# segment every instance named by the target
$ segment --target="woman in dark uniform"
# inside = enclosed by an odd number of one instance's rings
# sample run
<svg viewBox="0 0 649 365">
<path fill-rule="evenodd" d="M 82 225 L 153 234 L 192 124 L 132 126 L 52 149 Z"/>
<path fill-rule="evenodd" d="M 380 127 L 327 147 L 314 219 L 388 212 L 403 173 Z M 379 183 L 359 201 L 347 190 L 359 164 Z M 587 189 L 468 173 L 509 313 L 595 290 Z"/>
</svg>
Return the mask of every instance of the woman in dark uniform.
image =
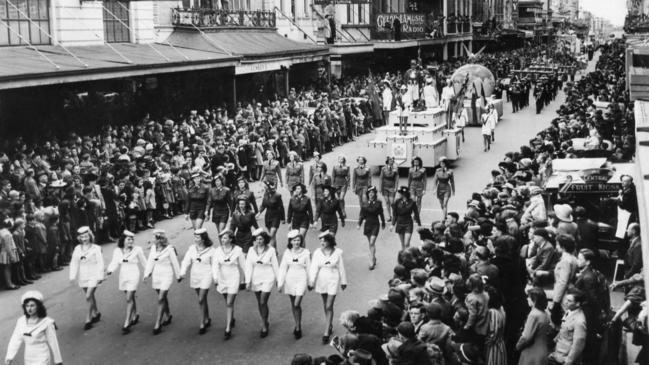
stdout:
<svg viewBox="0 0 649 365">
<path fill-rule="evenodd" d="M 314 222 L 321 218 L 321 232 L 329 231 L 333 235 L 335 236 L 338 227 L 337 220 L 337 214 L 341 221 L 341 226 L 345 227 L 345 215 L 341 208 L 339 201 L 335 198 L 336 188 L 329 186 L 324 186 L 321 200 L 317 202 L 316 215 Z"/>
<path fill-rule="evenodd" d="M 265 224 L 271 238 L 270 243 L 276 249 L 276 233 L 281 223 L 285 223 L 285 211 L 281 194 L 277 193 L 276 188 L 276 184 L 269 182 L 265 182 L 266 189 L 258 216 L 266 209 L 265 220 Z"/>
<path fill-rule="evenodd" d="M 392 227 L 390 229 L 392 232 L 393 228 L 398 235 L 403 249 L 409 247 L 411 238 L 413 231 L 413 216 L 419 227 L 421 227 L 419 212 L 416 203 L 410 197 L 410 188 L 403 186 L 398 189 L 399 197 L 392 205 L 393 215 Z"/>
<path fill-rule="evenodd" d="M 367 188 L 371 185 L 371 178 L 370 169 L 366 165 L 367 161 L 365 157 L 361 156 L 357 158 L 358 166 L 354 169 L 353 173 L 353 177 L 352 184 L 355 192 L 358 197 L 359 201 L 359 206 L 361 206 L 363 202 L 366 197 L 366 192 Z"/>
<path fill-rule="evenodd" d="M 201 228 L 204 220 L 208 212 L 208 207 L 209 189 L 202 184 L 202 176 L 198 173 L 194 173 L 192 176 L 192 184 L 189 189 L 187 200 L 185 206 L 185 218 L 191 221 L 194 230 Z"/>
<path fill-rule="evenodd" d="M 345 212 L 345 205 L 344 201 L 346 194 L 348 188 L 349 188 L 351 176 L 350 173 L 350 167 L 346 165 L 346 159 L 342 154 L 338 158 L 338 165 L 333 166 L 332 177 L 332 184 L 334 188 L 336 188 L 336 197 L 340 203 L 342 211 Z"/>
<path fill-rule="evenodd" d="M 254 193 L 250 191 L 248 182 L 246 180 L 244 176 L 240 176 L 237 181 L 237 189 L 235 189 L 233 196 L 232 194 L 233 199 L 238 200 L 242 196 L 246 196 L 247 205 L 247 209 L 252 209 L 253 214 L 257 214 L 259 211 L 254 194 Z M 233 201 L 232 207 L 238 205 L 237 201 Z"/>
<path fill-rule="evenodd" d="M 252 227 L 258 228 L 258 226 L 255 215 L 249 208 L 248 197 L 245 195 L 240 195 L 237 199 L 237 207 L 234 211 L 230 225 L 230 229 L 234 234 L 234 244 L 241 247 L 244 253 L 247 253 L 252 244 L 253 239 L 252 234 Z"/>
<path fill-rule="evenodd" d="M 287 222 L 291 225 L 291 229 L 295 229 L 299 230 L 301 235 L 304 237 L 310 225 L 313 224 L 313 212 L 310 199 L 305 195 L 306 191 L 306 187 L 302 184 L 297 184 L 293 190 L 293 195 L 289 202 L 287 216 Z"/>
<path fill-rule="evenodd" d="M 441 156 L 439 162 L 439 168 L 436 170 L 434 178 L 434 184 L 436 188 L 436 194 L 443 211 L 443 217 L 446 217 L 449 198 L 455 193 L 455 188 L 453 171 L 448 168 L 448 163 L 445 157 Z"/>
<path fill-rule="evenodd" d="M 379 188 L 386 202 L 386 206 L 388 207 L 389 221 L 391 222 L 393 221 L 392 212 L 390 208 L 393 204 L 396 193 L 397 184 L 399 179 L 398 170 L 394 165 L 394 157 L 388 156 L 384 167 L 382 167 L 380 174 L 380 184 Z"/>
<path fill-rule="evenodd" d="M 422 198 L 426 191 L 427 183 L 426 169 L 423 167 L 423 163 L 421 157 L 414 157 L 411 162 L 412 166 L 409 170 L 408 179 L 408 188 L 410 189 L 410 193 L 415 197 L 418 209 L 418 213 L 422 212 L 421 211 L 422 203 Z"/>
<path fill-rule="evenodd" d="M 294 151 L 289 151 L 289 162 L 286 167 L 286 184 L 289 192 L 292 192 L 295 185 L 298 184 L 304 184 L 304 168 L 303 164 L 299 160 L 299 155 Z"/>
<path fill-rule="evenodd" d="M 207 215 L 208 219 L 210 215 L 217 229 L 217 236 L 220 237 L 220 233 L 226 229 L 227 223 L 233 209 L 232 204 L 233 204 L 230 189 L 224 186 L 224 178 L 220 175 L 216 175 L 214 179 L 214 186 L 209 191 Z"/>
<path fill-rule="evenodd" d="M 363 234 L 367 237 L 369 246 L 370 258 L 370 265 L 369 270 L 373 270 L 376 265 L 376 251 L 375 244 L 379 231 L 379 218 L 382 229 L 385 229 L 385 221 L 382 203 L 378 198 L 377 188 L 371 185 L 367 190 L 367 202 L 364 202 L 361 206 L 358 224 L 358 229 L 360 229 L 364 221 L 365 223 Z"/>
</svg>

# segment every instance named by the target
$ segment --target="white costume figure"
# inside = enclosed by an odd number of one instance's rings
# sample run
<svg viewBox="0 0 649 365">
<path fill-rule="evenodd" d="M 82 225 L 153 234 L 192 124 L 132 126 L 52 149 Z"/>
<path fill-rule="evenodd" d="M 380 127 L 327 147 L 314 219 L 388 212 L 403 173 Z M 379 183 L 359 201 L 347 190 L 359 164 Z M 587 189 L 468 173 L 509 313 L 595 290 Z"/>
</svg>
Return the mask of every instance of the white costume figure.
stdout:
<svg viewBox="0 0 649 365">
<path fill-rule="evenodd" d="M 243 274 L 245 266 L 245 256 L 240 246 L 232 245 L 228 250 L 222 245 L 215 249 L 213 264 L 213 274 L 217 287 L 217 291 L 222 294 L 237 294 L 241 284 L 245 283 L 245 278 Z"/>
<path fill-rule="evenodd" d="M 153 246 L 149 255 L 144 275 L 145 278 L 152 274 L 152 289 L 168 291 L 174 278 L 179 279 L 180 277 L 180 269 L 175 249 L 172 245 L 167 245 L 159 251 L 156 246 Z"/>
<path fill-rule="evenodd" d="M 283 293 L 288 295 L 297 296 L 303 296 L 306 291 L 308 283 L 308 272 L 311 263 L 310 258 L 310 254 L 308 250 L 303 248 L 299 253 L 294 253 L 292 250 L 288 249 L 284 252 L 281 263 L 279 267 L 278 283 L 278 287 L 283 287 Z"/>
<path fill-rule="evenodd" d="M 442 89 L 441 102 L 441 106 L 448 112 L 451 106 L 451 100 L 455 95 L 454 89 L 453 86 L 451 79 L 447 79 L 447 85 Z"/>
<path fill-rule="evenodd" d="M 250 249 L 247 255 L 245 267 L 245 273 L 246 283 L 250 285 L 251 291 L 255 292 L 259 291 L 264 292 L 271 292 L 272 288 L 275 284 L 279 268 L 275 249 L 271 246 L 267 246 L 265 250 L 261 253 L 259 255 L 254 247 Z"/>
<path fill-rule="evenodd" d="M 78 244 L 74 249 L 70 263 L 69 274 L 70 281 L 77 279 L 80 287 L 84 288 L 97 287 L 99 282 L 104 279 L 104 262 L 100 245 L 92 244 L 86 245 Z"/>
<path fill-rule="evenodd" d="M 147 261 L 142 248 L 138 246 L 133 246 L 133 249 L 129 252 L 125 254 L 124 249 L 118 247 L 114 249 L 112 259 L 107 269 L 107 273 L 112 273 L 119 268 L 120 270 L 118 284 L 119 291 L 136 291 L 140 280 L 140 266 L 145 267 Z"/>
<path fill-rule="evenodd" d="M 434 78 L 428 77 L 426 79 L 426 84 L 423 89 L 423 96 L 426 108 L 429 109 L 439 107 L 439 95 L 433 79 Z"/>
<path fill-rule="evenodd" d="M 209 289 L 213 283 L 213 276 L 212 267 L 214 258 L 213 258 L 215 250 L 213 247 L 206 247 L 200 250 L 199 249 L 196 244 L 190 246 L 183 259 L 180 268 L 180 276 L 184 277 L 191 265 L 190 278 L 190 287 L 194 289 Z"/>
<path fill-rule="evenodd" d="M 322 249 L 318 249 L 314 251 L 309 273 L 309 278 L 310 286 L 315 288 L 315 291 L 320 294 L 336 295 L 338 288 L 342 285 L 347 285 L 346 273 L 342 256 L 343 252 L 340 248 L 335 248 L 331 255 L 326 255 Z"/>
</svg>

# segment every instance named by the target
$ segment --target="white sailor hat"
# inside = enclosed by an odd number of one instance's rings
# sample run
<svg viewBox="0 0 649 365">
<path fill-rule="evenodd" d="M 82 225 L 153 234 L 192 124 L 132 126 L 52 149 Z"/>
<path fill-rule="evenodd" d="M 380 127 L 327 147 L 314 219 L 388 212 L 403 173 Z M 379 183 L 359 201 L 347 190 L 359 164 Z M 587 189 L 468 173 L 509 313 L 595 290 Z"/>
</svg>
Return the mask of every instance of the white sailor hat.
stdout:
<svg viewBox="0 0 649 365">
<path fill-rule="evenodd" d="M 319 234 L 318 236 L 319 240 L 320 238 L 324 238 L 324 237 L 332 235 L 332 233 L 328 230 L 326 231 L 325 231 Z"/>
<path fill-rule="evenodd" d="M 87 226 L 83 226 L 79 228 L 78 227 L 77 234 L 79 235 L 83 234 L 88 233 L 90 232 L 90 228 Z"/>
<path fill-rule="evenodd" d="M 135 235 L 134 233 L 128 230 L 124 230 L 122 234 L 127 237 L 134 237 Z"/>
<path fill-rule="evenodd" d="M 153 232 L 154 235 L 162 234 L 163 235 L 166 233 L 165 230 L 161 229 L 154 229 Z"/>
<path fill-rule="evenodd" d="M 29 290 L 22 295 L 21 300 L 22 303 L 30 299 L 34 299 L 39 301 L 42 302 L 44 298 L 42 293 L 38 291 L 34 290 Z"/>
<path fill-rule="evenodd" d="M 258 228 L 256 229 L 252 232 L 252 236 L 254 237 L 258 236 L 266 231 L 262 228 Z"/>
<path fill-rule="evenodd" d="M 287 238 L 290 240 L 299 236 L 300 236 L 300 234 L 299 230 L 297 230 L 293 229 L 295 230 L 290 230 L 287 234 Z"/>
<path fill-rule="evenodd" d="M 194 231 L 194 235 L 200 235 L 207 232 L 208 231 L 204 228 L 200 228 L 195 230 Z"/>
</svg>

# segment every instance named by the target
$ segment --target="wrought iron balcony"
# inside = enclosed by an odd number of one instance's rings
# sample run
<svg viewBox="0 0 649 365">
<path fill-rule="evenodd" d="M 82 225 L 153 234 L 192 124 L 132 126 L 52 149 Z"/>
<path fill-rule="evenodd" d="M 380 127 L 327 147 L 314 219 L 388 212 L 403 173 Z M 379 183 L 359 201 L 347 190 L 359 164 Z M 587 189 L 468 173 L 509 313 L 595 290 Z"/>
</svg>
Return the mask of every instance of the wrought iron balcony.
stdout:
<svg viewBox="0 0 649 365">
<path fill-rule="evenodd" d="M 276 28 L 276 14 L 272 11 L 255 11 L 233 10 L 222 10 L 195 8 L 188 9 L 176 8 L 172 10 L 172 25 L 180 27 L 194 27 L 210 29 L 243 28 Z"/>
</svg>

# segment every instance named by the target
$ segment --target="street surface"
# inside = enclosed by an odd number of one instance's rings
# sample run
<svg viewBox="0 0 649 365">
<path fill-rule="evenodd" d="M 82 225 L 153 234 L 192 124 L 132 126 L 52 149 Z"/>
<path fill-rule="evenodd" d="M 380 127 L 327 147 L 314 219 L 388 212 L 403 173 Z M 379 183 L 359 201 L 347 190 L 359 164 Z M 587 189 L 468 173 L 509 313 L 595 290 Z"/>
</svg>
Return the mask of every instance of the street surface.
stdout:
<svg viewBox="0 0 649 365">
<path fill-rule="evenodd" d="M 295 353 L 308 353 L 316 356 L 336 353 L 333 348 L 321 345 L 321 337 L 325 328 L 321 298 L 310 291 L 303 300 L 303 338 L 296 341 L 291 334 L 294 327 L 288 297 L 273 291 L 270 300 L 270 335 L 264 339 L 259 338 L 260 323 L 255 296 L 247 291 L 239 294 L 235 307 L 236 326 L 230 341 L 223 341 L 225 310 L 224 299 L 212 289 L 209 294 L 212 326 L 204 336 L 198 335 L 199 320 L 196 296 L 186 280 L 172 286 L 169 295 L 173 323 L 157 336 L 151 334 L 157 296 L 148 283 L 140 286 L 137 296 L 137 305 L 141 318 L 131 333 L 125 336 L 121 334 L 125 305 L 124 295 L 117 289 L 117 273 L 108 278 L 97 290 L 98 305 L 103 318 L 91 331 L 82 331 L 86 307 L 83 294 L 77 284 L 69 284 L 67 267 L 64 271 L 48 274 L 36 283 L 20 290 L 0 292 L 0 346 L 5 350 L 17 318 L 21 315 L 20 296 L 27 289 L 38 289 L 44 294 L 48 315 L 56 320 L 63 359 L 65 364 L 231 364 L 288 364 Z M 474 127 L 465 129 L 466 143 L 462 145 L 462 156 L 453 166 L 457 191 L 450 201 L 449 210 L 463 214 L 471 192 L 481 192 L 490 177 L 490 172 L 508 151 L 516 151 L 540 130 L 548 126 L 565 97 L 561 91 L 557 99 L 536 116 L 532 98 L 528 108 L 512 115 L 511 103 L 504 104 L 504 115 L 495 132 L 496 141 L 490 152 L 484 153 L 480 128 Z M 346 196 L 347 224 L 337 235 L 338 246 L 343 249 L 349 285 L 345 291 L 339 293 L 335 305 L 334 335 L 344 332 L 337 319 L 342 311 L 350 309 L 366 312 L 369 301 L 385 293 L 400 246 L 397 235 L 386 230 L 380 232 L 377 242 L 378 265 L 374 271 L 369 271 L 366 238 L 355 228 L 359 210 L 357 197 L 350 191 Z M 181 216 L 157 223 L 156 228 L 166 229 L 171 242 L 178 249 L 181 259 L 192 240 L 191 224 Z M 331 167 L 340 155 L 345 155 L 353 168 L 357 156 L 370 153 L 366 143 L 374 137 L 368 134 L 324 156 L 324 161 Z M 434 193 L 430 191 L 424 196 L 422 218 L 423 225 L 429 228 L 432 221 L 442 219 L 439 204 Z M 312 251 L 319 246 L 317 239 L 319 225 L 309 230 L 306 241 L 307 248 Z M 151 230 L 136 234 L 136 244 L 143 246 L 148 256 Z M 277 234 L 280 257 L 285 248 L 287 227 L 283 226 Z M 102 245 L 106 265 L 110 261 L 115 244 Z M 262 193 L 261 185 L 257 183 L 252 186 L 259 199 Z M 215 234 L 214 225 L 210 222 L 205 224 L 211 236 Z M 411 244 L 418 245 L 420 240 L 415 233 Z M 288 203 L 288 193 L 283 189 L 284 203 Z M 15 363 L 23 364 L 21 351 Z M 596 58 L 589 64 L 589 71 L 594 68 Z M 405 184 L 407 179 L 402 175 L 400 183 Z"/>
</svg>

